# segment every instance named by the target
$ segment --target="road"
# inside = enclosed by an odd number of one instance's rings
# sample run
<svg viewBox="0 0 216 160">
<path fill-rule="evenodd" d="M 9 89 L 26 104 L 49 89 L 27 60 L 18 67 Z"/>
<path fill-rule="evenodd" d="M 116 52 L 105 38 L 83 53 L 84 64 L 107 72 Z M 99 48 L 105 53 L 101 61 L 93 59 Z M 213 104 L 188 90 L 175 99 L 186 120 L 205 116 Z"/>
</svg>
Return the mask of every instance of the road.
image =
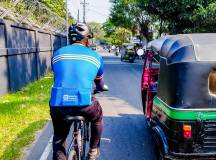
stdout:
<svg viewBox="0 0 216 160">
<path fill-rule="evenodd" d="M 141 103 L 140 88 L 140 84 L 142 68 L 142 64 L 139 60 L 132 64 L 125 62 L 120 62 L 120 57 L 110 56 L 104 56 L 105 70 L 105 81 L 108 85 L 110 89 L 107 93 L 98 94 L 97 96 L 103 108 L 104 116 L 104 130 L 103 135 L 101 141 L 101 153 L 100 160 L 154 160 L 153 142 L 152 141 L 147 125 L 143 116 Z M 38 137 L 38 139 L 32 147 L 27 150 L 27 160 L 44 160 L 48 156 L 48 160 L 52 159 L 51 151 L 50 151 L 52 143 L 48 143 L 52 134 L 52 126 L 50 121 L 42 133 Z"/>
</svg>

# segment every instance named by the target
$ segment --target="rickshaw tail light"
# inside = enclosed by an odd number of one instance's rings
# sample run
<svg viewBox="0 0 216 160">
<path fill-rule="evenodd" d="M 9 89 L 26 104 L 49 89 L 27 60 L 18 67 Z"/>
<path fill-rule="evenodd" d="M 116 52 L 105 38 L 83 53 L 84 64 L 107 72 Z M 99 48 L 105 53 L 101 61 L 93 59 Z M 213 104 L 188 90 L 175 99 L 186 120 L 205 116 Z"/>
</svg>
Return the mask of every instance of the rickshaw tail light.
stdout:
<svg viewBox="0 0 216 160">
<path fill-rule="evenodd" d="M 192 134 L 192 129 L 190 125 L 183 125 L 183 133 L 184 139 L 185 139 L 187 140 L 191 138 Z"/>
</svg>

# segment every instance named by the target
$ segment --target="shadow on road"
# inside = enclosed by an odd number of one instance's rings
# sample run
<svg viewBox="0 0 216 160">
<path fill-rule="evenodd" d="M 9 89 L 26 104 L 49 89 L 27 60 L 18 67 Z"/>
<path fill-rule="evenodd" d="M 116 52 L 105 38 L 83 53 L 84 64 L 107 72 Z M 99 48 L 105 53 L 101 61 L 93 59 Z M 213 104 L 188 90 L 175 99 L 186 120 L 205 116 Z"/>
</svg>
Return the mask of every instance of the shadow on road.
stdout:
<svg viewBox="0 0 216 160">
<path fill-rule="evenodd" d="M 104 131 L 101 142 L 101 155 L 100 160 L 153 160 L 155 159 L 154 154 L 154 144 L 151 136 L 150 131 L 147 126 L 146 122 L 143 116 L 142 115 L 128 114 L 120 114 L 119 116 L 115 117 L 110 117 L 105 116 L 104 119 L 105 126 Z"/>
</svg>

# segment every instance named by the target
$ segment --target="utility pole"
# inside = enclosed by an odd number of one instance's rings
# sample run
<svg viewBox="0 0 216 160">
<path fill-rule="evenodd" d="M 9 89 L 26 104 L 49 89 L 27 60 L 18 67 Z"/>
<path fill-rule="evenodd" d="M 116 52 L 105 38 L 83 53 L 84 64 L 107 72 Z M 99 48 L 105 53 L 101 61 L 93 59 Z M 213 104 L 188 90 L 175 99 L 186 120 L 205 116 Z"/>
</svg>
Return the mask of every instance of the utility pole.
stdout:
<svg viewBox="0 0 216 160">
<path fill-rule="evenodd" d="M 86 0 L 83 0 L 85 1 L 80 3 L 83 5 L 83 23 L 86 23 L 86 5 L 89 3 L 86 3 Z"/>
<path fill-rule="evenodd" d="M 77 19 L 77 23 L 79 23 L 79 8 L 78 10 Z"/>
</svg>

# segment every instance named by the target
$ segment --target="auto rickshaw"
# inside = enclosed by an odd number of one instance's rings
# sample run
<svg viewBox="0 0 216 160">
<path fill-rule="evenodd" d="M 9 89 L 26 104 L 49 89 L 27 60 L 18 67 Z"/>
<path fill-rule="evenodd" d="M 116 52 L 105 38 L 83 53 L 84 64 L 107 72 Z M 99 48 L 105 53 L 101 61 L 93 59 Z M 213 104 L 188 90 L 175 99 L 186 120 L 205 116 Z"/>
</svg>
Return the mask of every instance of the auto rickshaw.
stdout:
<svg viewBox="0 0 216 160">
<path fill-rule="evenodd" d="M 137 54 L 136 53 L 135 46 L 137 45 L 133 43 L 124 43 L 122 46 L 121 50 L 120 48 L 121 57 L 121 61 L 125 61 L 124 60 L 131 62 L 129 63 L 133 63 L 135 59 Z"/>
<path fill-rule="evenodd" d="M 141 85 L 142 89 L 143 110 L 148 124 L 151 129 L 156 146 L 157 159 L 198 159 L 202 160 L 207 159 L 216 159 L 216 33 L 210 33 L 208 34 L 187 34 L 166 36 L 150 42 L 146 51 L 144 59 L 144 65 Z"/>
</svg>

